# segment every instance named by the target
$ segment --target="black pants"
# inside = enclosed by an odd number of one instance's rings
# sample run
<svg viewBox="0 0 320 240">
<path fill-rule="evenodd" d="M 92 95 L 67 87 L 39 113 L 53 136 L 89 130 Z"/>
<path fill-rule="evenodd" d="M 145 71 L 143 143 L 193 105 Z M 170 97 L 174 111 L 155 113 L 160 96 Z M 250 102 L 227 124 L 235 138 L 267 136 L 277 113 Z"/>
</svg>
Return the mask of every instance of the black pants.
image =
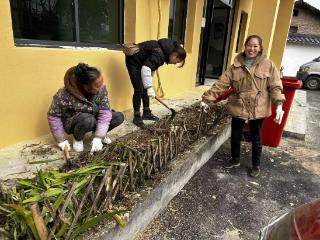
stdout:
<svg viewBox="0 0 320 240">
<path fill-rule="evenodd" d="M 252 147 L 252 163 L 253 167 L 257 167 L 260 165 L 260 161 L 262 149 L 261 132 L 262 127 L 264 119 L 258 119 L 254 120 L 249 120 L 249 124 L 251 137 Z M 240 145 L 242 137 L 242 132 L 245 122 L 245 120 L 233 117 L 232 119 L 231 134 L 231 149 L 232 157 L 233 161 L 239 161 L 240 159 Z"/>
<path fill-rule="evenodd" d="M 147 90 L 145 89 L 144 89 L 141 76 L 141 68 L 133 64 L 127 56 L 126 58 L 126 64 L 127 68 L 131 81 L 134 91 L 132 102 L 133 102 L 133 107 L 135 112 L 139 112 L 140 111 L 141 101 L 142 100 L 144 109 L 149 109 L 150 101 L 149 103 L 149 98 L 147 94 Z"/>
<path fill-rule="evenodd" d="M 69 119 L 69 124 L 68 122 L 65 126 L 65 131 L 69 134 L 73 134 L 75 139 L 78 141 L 83 140 L 84 136 L 87 132 L 95 131 L 97 122 L 96 118 L 94 115 L 87 113 L 80 113 Z M 120 112 L 116 112 L 112 111 L 112 117 L 108 130 L 109 131 L 120 125 L 121 125 L 124 120 L 124 115 Z"/>
</svg>

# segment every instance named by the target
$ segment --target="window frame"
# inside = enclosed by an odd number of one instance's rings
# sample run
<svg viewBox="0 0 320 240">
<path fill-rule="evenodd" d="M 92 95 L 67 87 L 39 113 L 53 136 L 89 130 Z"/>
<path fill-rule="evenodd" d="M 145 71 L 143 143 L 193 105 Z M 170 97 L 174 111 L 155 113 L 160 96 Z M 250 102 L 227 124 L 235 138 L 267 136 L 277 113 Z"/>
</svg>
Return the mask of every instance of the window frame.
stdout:
<svg viewBox="0 0 320 240">
<path fill-rule="evenodd" d="M 181 26 L 183 29 L 181 39 L 177 40 L 182 44 L 185 44 L 186 36 L 187 24 L 188 8 L 189 4 L 189 0 L 185 0 L 186 2 L 186 7 L 184 12 L 183 13 L 183 19 L 182 26 Z M 169 31 L 170 21 L 170 15 L 169 18 L 168 33 L 168 37 L 169 39 L 173 39 L 174 35 L 175 26 L 176 18 L 175 19 L 176 4 L 177 0 L 173 0 L 174 5 L 173 8 L 173 17 L 172 26 L 172 30 L 171 34 Z M 171 1 L 169 1 L 169 9 L 171 6 L 170 7 Z"/>
<path fill-rule="evenodd" d="M 244 11 L 241 11 L 241 13 L 239 21 L 239 26 L 237 36 L 236 47 L 235 52 L 238 53 L 242 50 L 245 40 L 245 34 L 247 29 L 248 21 L 248 13 Z"/>
<path fill-rule="evenodd" d="M 96 43 L 80 42 L 79 16 L 79 0 L 74 0 L 73 5 L 74 3 L 75 37 L 75 42 L 65 41 L 42 40 L 36 39 L 14 38 L 14 43 L 16 47 L 35 47 L 56 48 L 77 47 L 82 48 L 80 47 L 89 48 L 100 48 L 113 49 L 117 50 L 122 48 L 121 47 L 124 42 L 124 9 L 125 11 L 124 4 L 125 0 L 119 0 L 119 27 L 120 25 L 119 34 L 119 43 Z M 13 30 L 13 25 L 12 28 Z"/>
</svg>

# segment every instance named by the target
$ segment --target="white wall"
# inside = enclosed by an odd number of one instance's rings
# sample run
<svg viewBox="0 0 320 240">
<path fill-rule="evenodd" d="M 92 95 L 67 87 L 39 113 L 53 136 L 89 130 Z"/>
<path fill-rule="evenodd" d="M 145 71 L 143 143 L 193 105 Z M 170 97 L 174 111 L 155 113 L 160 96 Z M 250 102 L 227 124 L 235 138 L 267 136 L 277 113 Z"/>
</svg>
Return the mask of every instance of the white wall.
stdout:
<svg viewBox="0 0 320 240">
<path fill-rule="evenodd" d="M 296 76 L 296 73 L 301 65 L 307 62 L 311 61 L 315 58 L 320 56 L 320 46 L 314 46 L 295 44 L 287 43 L 284 53 L 281 66 L 282 65 L 284 67 L 283 74 L 285 76 Z"/>
</svg>

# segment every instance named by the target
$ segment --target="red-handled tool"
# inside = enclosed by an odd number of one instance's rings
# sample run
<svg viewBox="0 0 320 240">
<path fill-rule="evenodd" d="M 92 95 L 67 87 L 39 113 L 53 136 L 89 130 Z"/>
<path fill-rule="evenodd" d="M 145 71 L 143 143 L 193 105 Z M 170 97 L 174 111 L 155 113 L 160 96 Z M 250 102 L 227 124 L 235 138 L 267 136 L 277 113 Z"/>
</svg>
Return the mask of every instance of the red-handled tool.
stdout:
<svg viewBox="0 0 320 240">
<path fill-rule="evenodd" d="M 228 98 L 234 91 L 234 89 L 230 87 L 229 89 L 225 91 L 219 96 L 218 96 L 214 102 L 215 103 L 217 103 Z"/>
<path fill-rule="evenodd" d="M 66 145 L 63 152 L 64 154 L 64 158 L 66 162 L 65 163 L 66 169 L 71 170 L 73 168 L 77 168 L 80 166 L 72 160 L 70 156 L 69 150 L 67 146 Z"/>
<path fill-rule="evenodd" d="M 155 96 L 155 99 L 168 109 L 171 111 L 171 116 L 169 120 L 171 121 L 175 116 L 176 115 L 176 111 L 172 108 L 171 108 L 164 103 L 159 97 Z"/>
</svg>

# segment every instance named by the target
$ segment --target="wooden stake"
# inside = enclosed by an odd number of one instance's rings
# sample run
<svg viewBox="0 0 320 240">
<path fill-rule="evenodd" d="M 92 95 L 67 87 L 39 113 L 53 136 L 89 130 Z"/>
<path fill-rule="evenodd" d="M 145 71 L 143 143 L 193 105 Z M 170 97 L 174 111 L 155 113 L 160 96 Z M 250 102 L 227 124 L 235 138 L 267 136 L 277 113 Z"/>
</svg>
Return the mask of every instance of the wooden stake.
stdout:
<svg viewBox="0 0 320 240">
<path fill-rule="evenodd" d="M 129 164 L 130 180 L 130 187 L 131 189 L 129 190 L 133 191 L 135 190 L 134 183 L 134 176 L 133 172 L 134 174 L 132 155 L 132 151 L 129 150 Z"/>
<path fill-rule="evenodd" d="M 173 153 L 172 138 L 172 133 L 170 130 L 169 135 L 169 147 L 170 157 L 170 161 L 173 157 Z"/>
<path fill-rule="evenodd" d="M 40 240 L 47 240 L 48 238 L 48 231 L 46 227 L 46 225 L 43 219 L 37 203 L 33 203 L 30 208 L 31 210 L 33 219 L 39 236 Z"/>
<path fill-rule="evenodd" d="M 90 191 L 90 189 L 96 176 L 92 176 L 86 190 L 78 208 L 71 224 L 67 233 L 65 237 L 65 240 L 68 240 L 76 223 L 77 223 L 79 216 L 80 218 L 81 211 L 85 201 L 87 200 L 87 197 Z"/>
<path fill-rule="evenodd" d="M 65 211 L 68 205 L 75 190 L 77 183 L 78 182 L 73 182 L 73 183 L 69 192 L 64 202 L 63 206 L 62 206 L 59 214 L 60 218 L 64 218 Z M 50 239 L 52 238 L 59 223 L 60 222 L 56 219 L 54 219 L 54 224 L 50 232 L 48 239 Z"/>
<path fill-rule="evenodd" d="M 162 155 L 162 138 L 161 136 L 158 140 L 158 144 L 159 154 L 159 169 L 163 168 L 162 167 L 163 162 Z"/>
<path fill-rule="evenodd" d="M 91 207 L 88 213 L 85 221 L 87 221 L 89 218 L 94 208 L 95 210 L 96 206 L 98 200 L 103 187 L 104 186 L 106 181 L 110 174 L 110 171 L 112 176 L 112 166 L 111 166 L 109 167 L 108 168 L 103 171 L 105 171 L 104 174 L 102 181 L 100 183 L 98 190 Z"/>
</svg>

